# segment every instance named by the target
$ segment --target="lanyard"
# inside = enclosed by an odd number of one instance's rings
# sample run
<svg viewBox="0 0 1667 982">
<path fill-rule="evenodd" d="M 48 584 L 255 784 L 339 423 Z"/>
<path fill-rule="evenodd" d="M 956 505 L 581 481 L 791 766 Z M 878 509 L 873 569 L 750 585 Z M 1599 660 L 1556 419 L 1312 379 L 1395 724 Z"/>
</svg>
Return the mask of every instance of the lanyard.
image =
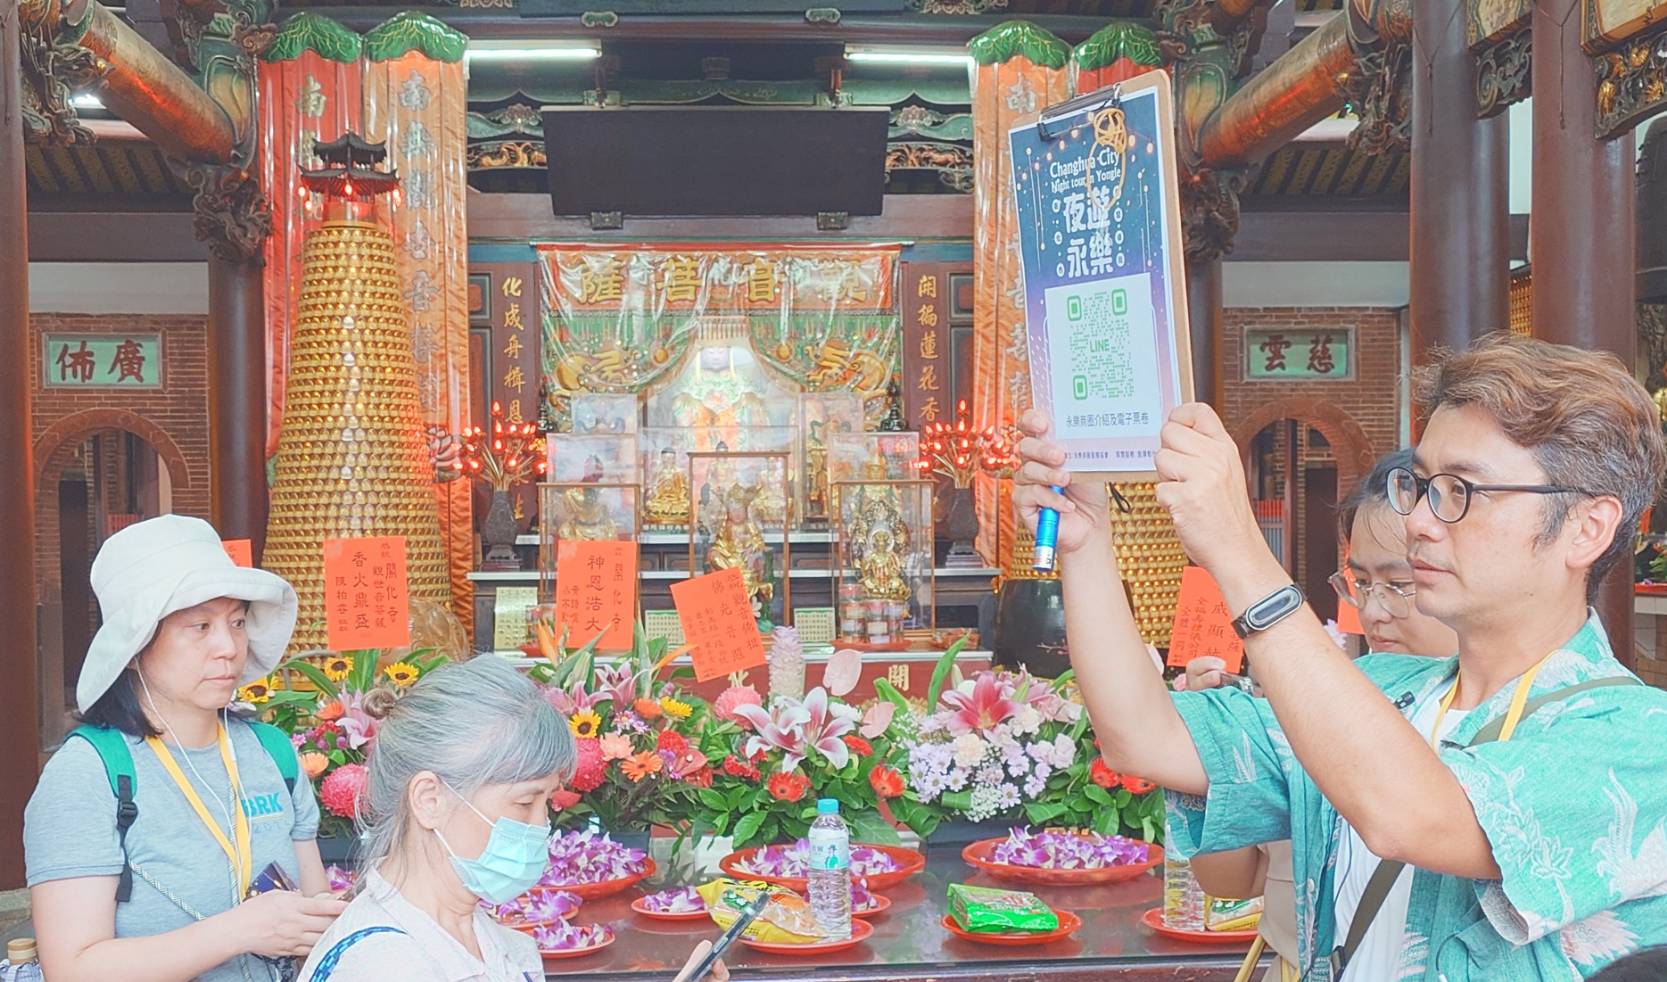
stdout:
<svg viewBox="0 0 1667 982">
<path fill-rule="evenodd" d="M 1550 657 L 1549 655 L 1528 670 L 1517 683 L 1504 718 L 1498 741 L 1503 742 L 1510 738 L 1522 716 L 1529 692 L 1536 675 Z M 1438 737 L 1442 721 L 1458 692 L 1459 680 L 1456 676 L 1453 684 L 1442 699 L 1429 738 L 1431 748 L 1438 751 Z"/>
<path fill-rule="evenodd" d="M 149 737 L 146 741 L 174 781 L 205 827 L 209 830 L 230 861 L 235 878 L 235 893 L 241 897 L 251 881 L 253 860 L 249 825 L 240 800 L 241 786 L 236 762 L 231 752 L 230 743 L 225 727 L 221 725 L 218 732 L 220 753 L 231 782 L 229 807 L 233 813 L 236 843 L 235 848 L 209 812 L 193 786 L 185 777 L 166 745 L 157 737 Z"/>
</svg>

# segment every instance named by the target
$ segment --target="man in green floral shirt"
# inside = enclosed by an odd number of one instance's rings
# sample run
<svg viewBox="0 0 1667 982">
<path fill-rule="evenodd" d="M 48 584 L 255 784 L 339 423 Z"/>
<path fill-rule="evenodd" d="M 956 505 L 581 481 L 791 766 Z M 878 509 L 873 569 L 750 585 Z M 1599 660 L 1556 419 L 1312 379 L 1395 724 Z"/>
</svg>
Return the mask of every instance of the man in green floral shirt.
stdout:
<svg viewBox="0 0 1667 982">
<path fill-rule="evenodd" d="M 1185 855 L 1292 837 L 1304 980 L 1465 982 L 1584 978 L 1626 953 L 1667 939 L 1667 694 L 1640 684 L 1617 662 L 1589 602 L 1606 573 L 1631 557 L 1632 529 L 1660 490 L 1667 461 L 1657 410 L 1640 384 L 1611 356 L 1502 336 L 1451 356 L 1421 379 L 1421 405 L 1433 407 L 1410 470 L 1391 475 L 1390 500 L 1404 515 L 1418 608 L 1456 629 L 1461 652 L 1450 660 L 1375 654 L 1352 663 L 1331 641 L 1264 543 L 1247 499 L 1240 452 L 1208 406 L 1181 406 L 1163 428 L 1158 493 L 1191 557 L 1213 575 L 1237 621 L 1266 700 L 1232 689 L 1170 694 L 1149 665 L 1121 590 L 1102 488 L 1071 480 L 1041 414 L 1027 414 L 1016 502 L 1029 522 L 1043 505 L 1060 510 L 1059 553 L 1072 657 L 1108 763 L 1169 788 L 1171 846 Z"/>
</svg>

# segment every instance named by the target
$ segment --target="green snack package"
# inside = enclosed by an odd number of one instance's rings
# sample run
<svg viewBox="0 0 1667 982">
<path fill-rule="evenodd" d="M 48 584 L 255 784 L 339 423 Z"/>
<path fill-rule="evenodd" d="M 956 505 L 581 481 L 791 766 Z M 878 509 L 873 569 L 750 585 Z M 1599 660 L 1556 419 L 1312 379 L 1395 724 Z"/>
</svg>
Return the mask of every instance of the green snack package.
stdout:
<svg viewBox="0 0 1667 982">
<path fill-rule="evenodd" d="M 951 915 L 962 929 L 973 933 L 1046 932 L 1058 929 L 1058 918 L 1054 911 L 1029 892 L 979 887 L 956 883 L 948 886 L 948 902 Z"/>
</svg>

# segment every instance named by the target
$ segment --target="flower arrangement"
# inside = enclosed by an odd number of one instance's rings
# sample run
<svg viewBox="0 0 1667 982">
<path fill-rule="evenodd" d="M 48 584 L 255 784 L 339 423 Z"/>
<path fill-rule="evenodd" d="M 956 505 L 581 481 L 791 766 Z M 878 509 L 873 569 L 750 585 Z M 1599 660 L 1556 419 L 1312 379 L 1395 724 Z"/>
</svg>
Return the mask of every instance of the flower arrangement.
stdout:
<svg viewBox="0 0 1667 982">
<path fill-rule="evenodd" d="M 1042 869 L 1097 870 L 1146 862 L 1151 846 L 1146 842 L 1121 836 L 1092 833 L 1073 833 L 1050 829 L 1034 833 L 1028 828 L 1010 829 L 1009 837 L 993 850 L 992 857 L 996 862 L 1017 866 Z"/>
<path fill-rule="evenodd" d="M 650 639 L 638 624 L 632 652 L 619 660 L 598 665 L 594 641 L 574 651 L 565 649 L 565 638 L 546 644 L 541 634 L 541 648 L 560 652 L 554 659 L 547 657 L 532 669 L 532 677 L 543 686 L 547 701 L 567 719 L 576 740 L 577 766 L 572 780 L 551 799 L 560 826 L 586 825 L 593 818 L 612 831 L 643 830 L 655 825 L 684 827 L 694 793 L 711 785 L 715 771 L 697 744 L 710 710 L 675 684 L 689 669 L 665 672 L 680 651 L 669 651 L 665 639 Z"/>
<path fill-rule="evenodd" d="M 626 847 L 616 842 L 606 834 L 588 830 L 565 830 L 551 837 L 548 847 L 549 860 L 538 886 L 558 890 L 621 879 L 641 873 L 646 869 L 647 855 L 643 850 Z"/>
<path fill-rule="evenodd" d="M 767 707 L 751 687 L 732 687 L 719 697 L 702 733 L 700 749 L 715 766 L 712 785 L 698 791 L 692 831 L 731 836 L 736 849 L 803 837 L 815 817 L 817 798 L 837 798 L 855 841 L 895 845 L 899 841 L 892 817 L 911 825 L 910 817 L 924 817 L 907 806 L 907 714 L 898 714 L 896 702 L 882 698 L 863 711 L 842 699 L 856 686 L 862 658 L 856 651 L 839 651 L 830 659 L 822 683 L 800 699 L 778 697 Z M 900 804 L 910 816 L 891 811 Z"/>
<path fill-rule="evenodd" d="M 383 653 L 372 649 L 331 655 L 318 664 L 300 657 L 285 662 L 272 675 L 240 688 L 234 705 L 288 732 L 304 772 L 313 783 L 321 809 L 321 834 L 351 836 L 366 778 L 365 761 L 376 740 L 377 721 L 364 710 L 367 695 L 376 688 L 401 692 L 448 659 L 427 649 L 417 649 L 401 660 L 387 663 Z M 308 685 L 280 689 L 274 680 L 289 673 L 300 676 Z"/>
<path fill-rule="evenodd" d="M 1021 672 L 985 671 L 952 687 L 944 687 L 953 663 L 947 656 L 935 673 L 927 704 L 935 710 L 918 721 L 919 740 L 909 748 L 907 773 L 918 806 L 976 822 L 1001 819 L 1092 830 L 1107 837 L 1125 831 L 1147 842 L 1157 841 L 1163 826 L 1163 801 L 1150 782 L 1112 772 L 1101 759 L 1084 710 L 1075 695 L 1070 673 L 1051 683 Z"/>
</svg>

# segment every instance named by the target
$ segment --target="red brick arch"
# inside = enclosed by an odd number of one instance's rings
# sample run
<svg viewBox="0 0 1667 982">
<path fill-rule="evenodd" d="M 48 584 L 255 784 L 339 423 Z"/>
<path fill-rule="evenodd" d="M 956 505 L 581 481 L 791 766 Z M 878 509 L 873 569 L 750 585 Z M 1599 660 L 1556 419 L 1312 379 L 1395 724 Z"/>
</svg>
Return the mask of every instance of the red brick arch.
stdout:
<svg viewBox="0 0 1667 982">
<path fill-rule="evenodd" d="M 1339 405 L 1325 400 L 1301 398 L 1287 398 L 1259 405 L 1232 427 L 1232 434 L 1248 464 L 1248 457 L 1253 439 L 1267 426 L 1283 419 L 1290 419 L 1318 430 L 1333 448 L 1338 463 L 1338 485 L 1341 493 L 1346 494 L 1370 471 L 1378 455 L 1362 425 Z"/>
<path fill-rule="evenodd" d="M 34 445 L 35 476 L 37 488 L 49 487 L 68 460 L 68 455 L 89 436 L 103 430 L 122 430 L 144 439 L 158 454 L 168 469 L 171 484 L 175 490 L 190 490 L 193 486 L 190 472 L 183 454 L 176 443 L 163 429 L 141 415 L 125 410 L 101 408 L 75 412 L 58 420 L 37 438 Z"/>
</svg>

